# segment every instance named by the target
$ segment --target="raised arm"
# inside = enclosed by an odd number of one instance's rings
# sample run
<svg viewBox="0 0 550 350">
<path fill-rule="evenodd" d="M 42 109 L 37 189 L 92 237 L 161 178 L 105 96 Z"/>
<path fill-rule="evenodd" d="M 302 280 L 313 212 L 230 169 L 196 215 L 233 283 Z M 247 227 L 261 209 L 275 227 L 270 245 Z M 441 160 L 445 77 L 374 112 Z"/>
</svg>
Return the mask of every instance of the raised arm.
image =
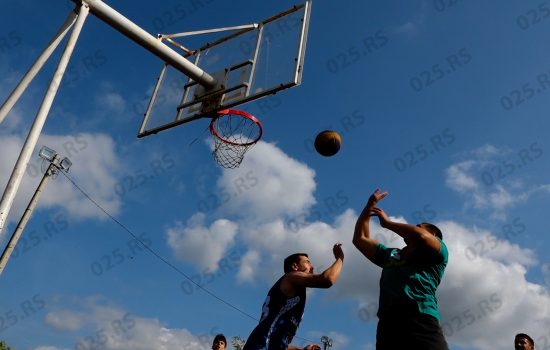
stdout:
<svg viewBox="0 0 550 350">
<path fill-rule="evenodd" d="M 319 345 L 315 344 L 308 344 L 308 345 L 302 348 L 296 347 L 298 346 L 290 345 L 288 346 L 287 350 L 319 350 L 321 349 Z"/>
<path fill-rule="evenodd" d="M 414 225 L 396 222 L 389 220 L 387 214 L 380 208 L 372 208 L 371 213 L 379 218 L 381 226 L 394 232 L 403 238 L 407 244 L 410 242 L 427 249 L 428 252 L 438 253 L 440 249 L 440 243 L 436 236 L 429 231 L 420 224 L 418 225 Z"/>
<path fill-rule="evenodd" d="M 330 287 L 338 280 L 343 265 L 344 255 L 340 243 L 338 243 L 333 246 L 333 252 L 335 259 L 333 264 L 320 274 L 313 274 L 299 271 L 287 273 L 281 284 L 281 290 L 287 295 L 293 295 L 297 287 L 326 288 Z"/>
<path fill-rule="evenodd" d="M 371 238 L 370 231 L 370 218 L 372 214 L 372 211 L 380 200 L 387 196 L 388 192 L 382 192 L 377 188 L 374 193 L 370 197 L 365 207 L 362 211 L 357 220 L 355 227 L 353 239 L 352 241 L 355 247 L 365 256 L 370 260 L 374 262 L 375 252 L 376 254 L 376 248 L 378 241 Z"/>
</svg>

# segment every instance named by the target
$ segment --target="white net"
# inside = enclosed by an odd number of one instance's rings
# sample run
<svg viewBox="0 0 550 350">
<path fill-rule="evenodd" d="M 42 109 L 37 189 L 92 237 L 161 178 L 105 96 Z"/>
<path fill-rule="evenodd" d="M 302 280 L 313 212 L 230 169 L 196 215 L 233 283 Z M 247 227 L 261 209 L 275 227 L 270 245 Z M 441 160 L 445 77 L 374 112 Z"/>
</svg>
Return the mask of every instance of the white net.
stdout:
<svg viewBox="0 0 550 350">
<path fill-rule="evenodd" d="M 262 130 L 261 123 L 253 116 L 245 112 L 237 110 L 225 110 L 218 113 L 220 115 L 211 121 L 210 127 L 210 131 L 213 136 L 215 141 L 213 155 L 217 163 L 224 168 L 237 168 L 241 163 L 245 154 L 262 136 Z"/>
</svg>

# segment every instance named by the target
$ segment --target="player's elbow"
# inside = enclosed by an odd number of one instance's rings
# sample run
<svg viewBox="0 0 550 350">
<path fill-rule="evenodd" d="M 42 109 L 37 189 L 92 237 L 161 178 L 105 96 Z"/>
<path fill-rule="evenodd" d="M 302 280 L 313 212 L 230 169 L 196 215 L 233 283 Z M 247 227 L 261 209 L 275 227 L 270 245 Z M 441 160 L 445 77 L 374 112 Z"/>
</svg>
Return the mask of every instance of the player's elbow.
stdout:
<svg viewBox="0 0 550 350">
<path fill-rule="evenodd" d="M 336 282 L 336 277 L 331 276 L 327 275 L 324 275 L 322 281 L 320 281 L 319 286 L 319 288 L 329 288 L 333 286 Z"/>
<path fill-rule="evenodd" d="M 335 282 L 336 281 L 329 280 L 327 280 L 321 284 L 320 288 L 328 289 L 329 288 L 333 286 Z"/>
</svg>

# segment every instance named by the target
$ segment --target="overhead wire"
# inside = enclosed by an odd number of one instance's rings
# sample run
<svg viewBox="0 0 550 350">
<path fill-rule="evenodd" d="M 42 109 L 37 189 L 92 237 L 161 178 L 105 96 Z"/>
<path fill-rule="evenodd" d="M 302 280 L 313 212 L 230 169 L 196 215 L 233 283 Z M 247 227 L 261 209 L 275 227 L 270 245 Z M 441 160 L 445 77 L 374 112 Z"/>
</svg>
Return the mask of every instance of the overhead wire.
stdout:
<svg viewBox="0 0 550 350">
<path fill-rule="evenodd" d="M 257 318 L 244 311 L 218 296 L 195 281 L 184 272 L 165 258 L 155 251 L 148 245 L 146 244 L 124 224 L 111 214 L 98 203 L 71 178 L 64 171 L 60 171 L 75 188 L 101 211 L 118 225 L 131 236 L 148 251 L 164 263 L 200 289 L 212 297 L 229 307 L 255 321 L 259 321 Z M 315 342 L 306 338 L 295 336 L 295 338 L 310 342 Z"/>
<path fill-rule="evenodd" d="M 64 172 L 60 172 L 67 178 L 76 189 L 80 192 L 107 216 L 129 234 L 147 250 L 157 258 L 202 290 L 207 294 L 251 319 L 258 321 L 258 319 L 219 297 L 215 294 L 202 286 L 177 267 L 155 251 L 150 246 L 145 243 L 125 225 L 107 211 L 89 195 L 73 180 Z"/>
</svg>

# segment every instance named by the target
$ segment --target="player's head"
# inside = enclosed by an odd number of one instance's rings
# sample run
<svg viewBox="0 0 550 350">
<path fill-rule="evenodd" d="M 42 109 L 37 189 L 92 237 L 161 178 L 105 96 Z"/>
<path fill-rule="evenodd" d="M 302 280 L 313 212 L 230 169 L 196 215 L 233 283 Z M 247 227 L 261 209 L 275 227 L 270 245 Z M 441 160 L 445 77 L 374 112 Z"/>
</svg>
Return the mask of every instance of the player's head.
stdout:
<svg viewBox="0 0 550 350">
<path fill-rule="evenodd" d="M 514 344 L 514 346 L 516 350 L 531 350 L 535 349 L 535 345 L 533 339 L 528 335 L 524 333 L 519 333 L 515 335 Z"/>
<path fill-rule="evenodd" d="M 415 226 L 423 228 L 435 236 L 442 240 L 443 240 L 443 238 L 441 230 L 436 226 L 430 223 L 426 223 L 425 222 L 418 224 Z"/>
<path fill-rule="evenodd" d="M 284 259 L 284 272 L 286 273 L 295 271 L 299 271 L 304 272 L 313 273 L 314 268 L 309 259 L 307 254 L 303 253 L 296 253 L 291 255 Z"/>
<path fill-rule="evenodd" d="M 226 349 L 227 343 L 225 336 L 222 334 L 217 334 L 214 338 L 212 346 L 212 350 L 224 350 Z"/>
</svg>

